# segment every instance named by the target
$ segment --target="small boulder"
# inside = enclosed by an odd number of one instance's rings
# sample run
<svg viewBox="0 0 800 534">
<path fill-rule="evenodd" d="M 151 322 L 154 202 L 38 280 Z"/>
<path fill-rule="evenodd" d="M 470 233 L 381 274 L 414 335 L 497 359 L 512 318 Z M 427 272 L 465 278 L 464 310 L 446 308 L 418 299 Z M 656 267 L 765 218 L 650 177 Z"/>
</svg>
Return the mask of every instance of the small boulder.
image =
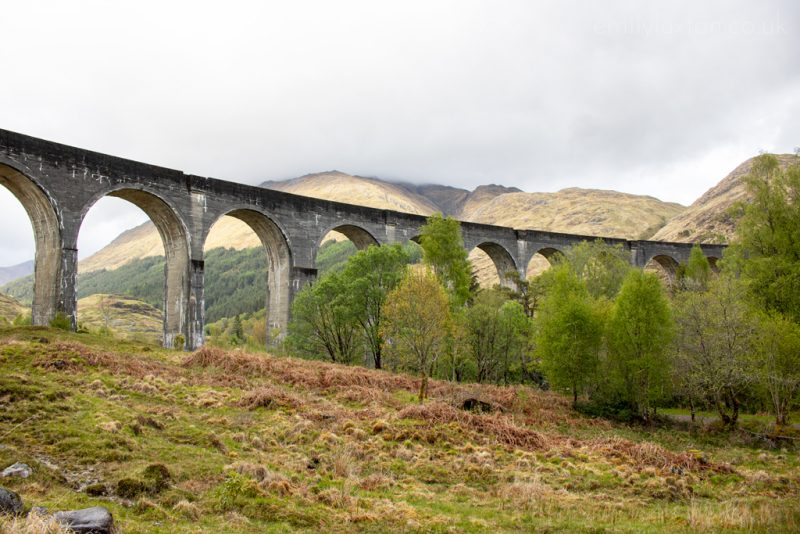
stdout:
<svg viewBox="0 0 800 534">
<path fill-rule="evenodd" d="M 24 463 L 17 462 L 12 465 L 6 468 L 0 473 L 0 477 L 18 476 L 22 478 L 28 478 L 32 473 L 31 467 Z"/>
<path fill-rule="evenodd" d="M 17 493 L 0 487 L 0 513 L 5 514 L 17 515 L 21 513 L 23 508 L 22 500 Z"/>
<path fill-rule="evenodd" d="M 111 514 L 105 507 L 97 506 L 79 510 L 56 512 L 53 516 L 57 522 L 70 529 L 70 531 L 79 534 L 107 534 L 112 532 L 113 524 L 113 518 Z"/>
</svg>

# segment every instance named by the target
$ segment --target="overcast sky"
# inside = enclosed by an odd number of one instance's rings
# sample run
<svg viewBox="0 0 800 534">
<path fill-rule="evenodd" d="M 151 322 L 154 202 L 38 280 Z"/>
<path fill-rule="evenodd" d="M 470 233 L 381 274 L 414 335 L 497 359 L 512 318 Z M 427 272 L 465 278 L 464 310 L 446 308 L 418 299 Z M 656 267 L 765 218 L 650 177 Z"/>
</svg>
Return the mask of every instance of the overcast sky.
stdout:
<svg viewBox="0 0 800 534">
<path fill-rule="evenodd" d="M 398 0 L 257 2 L 42 1 L 2 2 L 0 128 L 207 176 L 248 183 L 334 169 L 354 174 L 472 188 L 494 182 L 530 191 L 552 191 L 571 186 L 613 189 L 689 204 L 742 161 L 762 151 L 791 152 L 800 142 L 800 3 L 795 1 L 579 2 Z M 104 245 L 122 230 L 147 219 L 137 208 L 125 209 L 117 199 L 105 199 L 89 213 L 79 244 L 82 258 Z M 33 241 L 21 206 L 4 188 L 0 193 L 0 266 L 17 263 L 33 257 Z"/>
</svg>

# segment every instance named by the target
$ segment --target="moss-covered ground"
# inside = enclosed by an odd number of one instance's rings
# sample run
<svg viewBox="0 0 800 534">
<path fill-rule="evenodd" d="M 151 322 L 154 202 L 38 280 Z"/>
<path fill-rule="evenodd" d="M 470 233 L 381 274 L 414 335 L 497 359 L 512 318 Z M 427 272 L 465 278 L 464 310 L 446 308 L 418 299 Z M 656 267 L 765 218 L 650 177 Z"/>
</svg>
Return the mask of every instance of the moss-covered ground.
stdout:
<svg viewBox="0 0 800 534">
<path fill-rule="evenodd" d="M 110 508 L 121 532 L 474 532 L 787 532 L 800 530 L 800 463 L 794 448 L 766 449 L 743 434 L 708 434 L 675 427 L 642 428 L 588 418 L 573 412 L 564 396 L 524 388 L 432 383 L 430 400 L 420 406 L 414 396 L 419 381 L 404 375 L 261 354 L 205 349 L 191 354 L 102 337 L 33 327 L 0 329 L 0 468 L 21 460 L 35 469 L 30 479 L 6 478 L 0 484 L 19 493 L 27 506 L 38 505 L 54 510 L 102 505 Z M 460 407 L 466 398 L 476 398 L 494 409 L 491 413 L 467 412 Z M 0 519 L 0 531 L 11 528 L 9 519 Z"/>
</svg>

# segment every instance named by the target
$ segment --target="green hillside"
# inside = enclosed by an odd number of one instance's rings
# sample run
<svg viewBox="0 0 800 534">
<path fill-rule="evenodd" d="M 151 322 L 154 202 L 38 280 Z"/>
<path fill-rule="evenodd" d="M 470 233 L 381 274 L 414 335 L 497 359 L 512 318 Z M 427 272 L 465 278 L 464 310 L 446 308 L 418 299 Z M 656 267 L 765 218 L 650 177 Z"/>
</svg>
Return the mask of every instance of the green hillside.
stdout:
<svg viewBox="0 0 800 534">
<path fill-rule="evenodd" d="M 205 269 L 205 284 L 206 318 L 209 323 L 240 314 L 255 312 L 265 307 L 267 281 L 266 258 L 262 247 L 239 250 L 217 248 L 206 252 Z M 77 290 L 79 300 L 94 294 L 114 294 L 135 298 L 159 309 L 163 308 L 164 262 L 163 255 L 134 260 L 114 270 L 102 270 L 78 275 Z M 321 246 L 316 260 L 320 274 L 339 268 L 357 250 L 351 241 L 334 242 L 330 240 Z M 31 305 L 34 277 L 28 276 L 3 286 L 0 291 L 15 298 L 23 304 Z M 413 261 L 418 261 L 421 255 L 419 247 L 412 243 L 406 246 L 411 253 Z"/>
<path fill-rule="evenodd" d="M 800 473 L 796 451 L 766 451 L 732 438 L 694 433 L 678 427 L 644 428 L 589 418 L 571 410 L 567 397 L 522 386 L 505 387 L 432 381 L 430 400 L 421 406 L 415 398 L 420 381 L 412 376 L 314 361 L 214 349 L 187 354 L 92 335 L 29 327 L 0 330 L 0 429 L 4 429 L 0 466 L 24 461 L 34 469 L 31 478 L 3 478 L 3 486 L 18 493 L 26 505 L 61 510 L 101 505 L 109 508 L 122 532 L 170 533 L 221 532 L 790 532 L 800 527 Z M 461 409 L 471 397 L 492 405 L 495 413 L 478 413 Z M 0 517 L 0 532 L 14 520 Z"/>
</svg>

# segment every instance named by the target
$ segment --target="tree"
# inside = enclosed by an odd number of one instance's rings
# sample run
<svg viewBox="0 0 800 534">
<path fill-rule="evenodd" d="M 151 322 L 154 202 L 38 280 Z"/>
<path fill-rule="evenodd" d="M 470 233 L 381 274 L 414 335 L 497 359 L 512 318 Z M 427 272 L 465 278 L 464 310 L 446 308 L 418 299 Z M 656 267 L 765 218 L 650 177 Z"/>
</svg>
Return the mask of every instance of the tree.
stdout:
<svg viewBox="0 0 800 534">
<path fill-rule="evenodd" d="M 428 270 L 411 270 L 397 287 L 389 293 L 383 308 L 383 320 L 380 331 L 387 343 L 385 350 L 387 362 L 393 368 L 419 373 L 422 378 L 419 393 L 420 403 L 426 398 L 428 381 L 437 360 L 445 350 L 449 335 L 450 309 L 448 296 L 435 275 Z"/>
<path fill-rule="evenodd" d="M 476 381 L 480 383 L 492 378 L 500 361 L 499 353 L 501 345 L 500 341 L 501 333 L 499 311 L 505 300 L 504 296 L 500 291 L 490 290 L 484 290 L 479 292 L 471 306 L 466 311 L 466 317 L 468 333 L 467 338 L 471 356 L 476 367 Z"/>
<path fill-rule="evenodd" d="M 760 383 L 768 395 L 776 418 L 776 425 L 783 426 L 787 424 L 790 413 L 797 400 L 798 391 L 800 391 L 800 326 L 777 313 L 763 316 L 760 322 L 756 342 L 754 365 Z"/>
<path fill-rule="evenodd" d="M 762 308 L 785 315 L 800 324 L 800 157 L 795 158 L 789 167 L 783 168 L 775 155 L 765 154 L 756 158 L 750 174 L 745 178 L 745 183 L 752 198 L 745 204 L 739 205 L 741 217 L 737 224 L 736 246 L 731 249 L 732 263 L 738 263 L 752 295 Z"/>
<path fill-rule="evenodd" d="M 628 256 L 629 252 L 625 251 L 621 245 L 609 245 L 601 239 L 593 241 L 583 241 L 576 245 L 570 247 L 555 260 L 559 262 L 568 262 L 579 279 L 583 280 L 590 295 L 595 298 L 605 297 L 612 300 L 618 293 L 627 274 L 631 269 Z"/>
<path fill-rule="evenodd" d="M 615 374 L 617 388 L 632 409 L 646 421 L 650 419 L 652 403 L 663 394 L 668 381 L 670 366 L 668 348 L 672 339 L 673 326 L 669 305 L 657 276 L 638 270 L 631 270 L 626 277 L 613 307 L 608 327 L 609 356 L 611 368 Z"/>
<path fill-rule="evenodd" d="M 459 222 L 451 217 L 444 217 L 440 214 L 434 214 L 428 218 L 426 224 L 422 227 L 419 239 L 423 252 L 423 262 L 432 268 L 449 292 L 454 309 L 463 306 L 470 297 L 470 288 L 472 280 L 472 273 L 467 251 L 465 250 Z"/>
<path fill-rule="evenodd" d="M 508 385 L 514 376 L 518 380 L 528 379 L 532 381 L 541 382 L 541 376 L 533 369 L 532 352 L 533 324 L 531 320 L 526 314 L 521 304 L 515 301 L 506 301 L 501 307 L 499 311 L 500 333 L 500 362 L 496 381 Z"/>
<path fill-rule="evenodd" d="M 244 340 L 244 335 L 242 323 L 241 319 L 240 314 L 236 314 L 234 317 L 231 330 L 231 340 L 233 344 L 241 344 Z"/>
<path fill-rule="evenodd" d="M 752 310 L 747 301 L 745 288 L 741 282 L 733 276 L 726 274 L 710 281 L 708 292 L 687 292 L 677 296 L 676 309 L 676 338 L 678 366 L 684 373 L 685 387 L 693 391 L 699 390 L 712 401 L 724 426 L 734 428 L 737 423 L 741 398 L 753 379 L 749 366 L 757 324 Z"/>
<path fill-rule="evenodd" d="M 603 321 L 593 304 L 584 282 L 580 280 L 568 263 L 553 267 L 553 283 L 543 301 L 538 319 L 539 327 L 536 339 L 536 345 L 547 377 L 555 387 L 570 390 L 573 398 L 573 407 L 577 405 L 578 397 L 585 391 L 596 371 L 603 337 Z"/>
<path fill-rule="evenodd" d="M 710 263 L 701 249 L 698 244 L 694 244 L 691 250 L 688 262 L 681 272 L 681 283 L 684 289 L 694 291 L 704 291 L 707 289 L 711 273 Z"/>
<path fill-rule="evenodd" d="M 306 287 L 296 295 L 293 305 L 292 321 L 289 326 L 289 346 L 309 356 L 317 356 L 324 351 L 332 362 L 351 363 L 354 359 L 359 338 L 356 323 L 346 301 L 345 285 L 340 272 L 331 271 L 314 284 Z"/>
<path fill-rule="evenodd" d="M 403 246 L 396 244 L 378 247 L 372 246 L 358 252 L 349 258 L 341 276 L 344 286 L 344 292 L 346 303 L 355 320 L 362 330 L 376 369 L 380 369 L 382 365 L 382 353 L 383 339 L 380 333 L 381 310 L 388 293 L 397 286 L 405 274 L 407 264 L 410 258 Z"/>
</svg>

